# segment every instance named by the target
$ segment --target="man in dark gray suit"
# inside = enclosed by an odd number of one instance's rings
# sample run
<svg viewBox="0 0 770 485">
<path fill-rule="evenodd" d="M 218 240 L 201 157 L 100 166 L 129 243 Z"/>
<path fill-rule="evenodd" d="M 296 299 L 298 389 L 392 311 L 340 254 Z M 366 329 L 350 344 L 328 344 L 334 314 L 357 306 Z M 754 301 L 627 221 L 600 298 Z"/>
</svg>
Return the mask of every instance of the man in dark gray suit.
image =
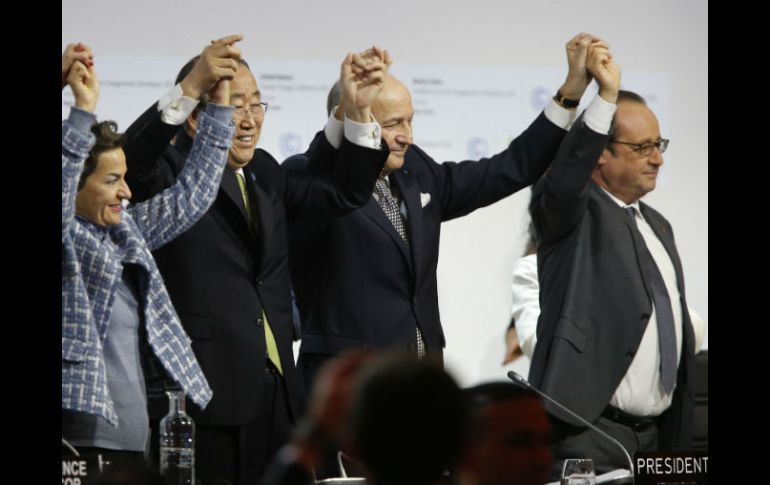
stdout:
<svg viewBox="0 0 770 485">
<path fill-rule="evenodd" d="M 564 140 L 551 167 L 534 189 L 530 210 L 541 240 L 538 250 L 541 313 L 538 325 L 537 342 L 530 371 L 530 381 L 536 386 L 620 441 L 631 452 L 689 448 L 691 436 L 693 390 L 691 374 L 694 356 L 694 337 L 685 299 L 683 274 L 669 222 L 639 199 L 654 188 L 668 140 L 661 138 L 658 120 L 639 95 L 619 90 L 620 72 L 606 46 L 594 45 L 589 50 L 587 68 L 599 85 L 599 94 Z M 554 478 L 565 458 L 592 457 L 598 473 L 628 466 L 624 454 L 605 439 L 552 406 L 547 406 L 556 434 Z"/>
</svg>

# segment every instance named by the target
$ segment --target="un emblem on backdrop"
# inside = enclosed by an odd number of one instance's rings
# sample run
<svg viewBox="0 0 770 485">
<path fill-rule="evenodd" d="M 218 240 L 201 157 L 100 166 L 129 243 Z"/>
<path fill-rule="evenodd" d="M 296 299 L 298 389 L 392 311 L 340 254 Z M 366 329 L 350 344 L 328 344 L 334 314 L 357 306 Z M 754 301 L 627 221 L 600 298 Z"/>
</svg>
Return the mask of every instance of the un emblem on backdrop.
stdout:
<svg viewBox="0 0 770 485">
<path fill-rule="evenodd" d="M 292 132 L 289 132 L 282 134 L 279 140 L 279 144 L 282 156 L 285 158 L 292 155 L 299 153 L 301 148 L 301 138 L 299 134 Z"/>
<path fill-rule="evenodd" d="M 547 104 L 552 97 L 552 94 L 550 90 L 544 87 L 540 86 L 533 90 L 530 98 L 532 107 L 536 111 L 540 111 L 545 108 Z"/>
<path fill-rule="evenodd" d="M 468 159 L 475 159 L 482 158 L 486 156 L 488 152 L 488 143 L 486 139 L 481 137 L 474 137 L 469 140 L 468 145 Z"/>
</svg>

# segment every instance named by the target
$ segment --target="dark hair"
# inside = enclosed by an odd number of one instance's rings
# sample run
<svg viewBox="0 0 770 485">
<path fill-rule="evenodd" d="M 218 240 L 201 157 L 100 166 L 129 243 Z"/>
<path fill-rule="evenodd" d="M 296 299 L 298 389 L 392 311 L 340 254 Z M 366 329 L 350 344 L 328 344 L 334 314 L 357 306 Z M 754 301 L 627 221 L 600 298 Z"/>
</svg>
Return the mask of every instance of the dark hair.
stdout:
<svg viewBox="0 0 770 485">
<path fill-rule="evenodd" d="M 113 121 L 102 121 L 92 125 L 90 131 L 95 135 L 96 139 L 94 146 L 90 150 L 89 155 L 84 164 L 77 187 L 78 191 L 82 189 L 88 177 L 96 170 L 98 163 L 98 159 L 101 154 L 112 149 L 121 148 L 125 143 L 125 135 L 117 131 L 117 123 Z"/>
<path fill-rule="evenodd" d="M 470 410 L 472 411 L 490 403 L 511 401 L 526 398 L 540 399 L 539 395 L 532 390 L 512 382 L 500 381 L 484 383 L 468 388 L 463 391 Z"/>
<path fill-rule="evenodd" d="M 623 101 L 629 102 L 633 102 L 642 104 L 646 106 L 647 104 L 644 98 L 638 94 L 634 92 L 625 90 L 619 90 L 616 105 Z M 612 140 L 615 136 L 617 130 L 616 126 L 617 110 L 613 116 L 608 135 L 608 139 Z"/>
<path fill-rule="evenodd" d="M 342 90 L 338 80 L 331 88 L 328 94 L 327 99 L 327 116 L 330 116 L 332 111 L 334 107 L 339 105 L 342 94 Z"/>
<path fill-rule="evenodd" d="M 539 237 L 536 229 L 532 220 L 531 219 L 528 228 L 528 238 L 523 256 L 527 256 L 532 254 L 536 254 L 539 243 Z"/>
<path fill-rule="evenodd" d="M 511 402 L 526 399 L 533 399 L 540 403 L 542 402 L 538 394 L 532 390 L 512 382 L 500 381 L 484 383 L 465 389 L 464 394 L 469 412 L 469 432 L 467 445 L 472 446 L 474 441 L 482 439 L 486 432 L 489 422 L 483 412 L 484 408 L 491 404 Z"/>
<path fill-rule="evenodd" d="M 461 390 L 450 375 L 445 372 L 439 363 L 429 359 L 416 360 L 411 356 L 391 356 L 362 369 L 354 395 L 351 419 L 354 442 L 365 465 L 379 485 L 431 483 L 440 477 L 443 471 L 453 466 L 463 449 L 467 428 L 467 411 Z"/>
<path fill-rule="evenodd" d="M 197 55 L 190 59 L 180 70 L 174 82 L 175 85 L 180 83 L 192 70 L 195 64 L 199 59 L 201 55 Z M 199 102 L 194 111 L 197 112 L 205 108 L 209 101 L 209 97 L 208 93 L 204 93 L 200 96 Z M 250 70 L 250 68 L 247 62 L 240 57 L 237 62 Z"/>
</svg>

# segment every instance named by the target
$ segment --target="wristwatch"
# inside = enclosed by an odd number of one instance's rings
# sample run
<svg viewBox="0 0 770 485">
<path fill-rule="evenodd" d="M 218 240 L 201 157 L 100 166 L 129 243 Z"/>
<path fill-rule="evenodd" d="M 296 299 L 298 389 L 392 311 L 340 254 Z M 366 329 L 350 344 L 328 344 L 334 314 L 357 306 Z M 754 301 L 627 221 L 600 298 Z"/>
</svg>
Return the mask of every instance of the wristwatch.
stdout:
<svg viewBox="0 0 770 485">
<path fill-rule="evenodd" d="M 561 106 L 568 109 L 577 108 L 579 104 L 580 100 L 570 99 L 563 96 L 559 90 L 557 92 L 553 99 Z"/>
</svg>

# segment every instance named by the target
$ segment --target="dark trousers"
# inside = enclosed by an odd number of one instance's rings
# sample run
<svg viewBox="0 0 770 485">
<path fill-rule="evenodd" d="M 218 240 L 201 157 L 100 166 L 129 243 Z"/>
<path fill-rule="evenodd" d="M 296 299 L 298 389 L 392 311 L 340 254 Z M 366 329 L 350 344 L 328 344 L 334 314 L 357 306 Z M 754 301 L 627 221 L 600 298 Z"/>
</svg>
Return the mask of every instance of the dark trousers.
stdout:
<svg viewBox="0 0 770 485">
<path fill-rule="evenodd" d="M 83 485 L 112 483 L 129 484 L 158 484 L 165 483 L 156 470 L 145 464 L 144 452 L 108 449 L 99 447 L 85 447 L 81 446 L 76 448 L 82 458 L 95 460 L 91 462 L 99 468 L 89 470 L 88 476 L 82 481 Z"/>
<path fill-rule="evenodd" d="M 558 481 L 561 476 L 564 459 L 573 458 L 589 458 L 593 460 L 596 476 L 619 468 L 628 469 L 629 463 L 624 453 L 613 443 L 589 428 L 577 428 L 569 425 L 551 416 L 556 442 L 552 448 L 554 459 L 552 471 L 549 477 L 549 481 Z M 617 440 L 625 447 L 632 459 L 635 452 L 640 451 L 658 451 L 658 426 L 654 424 L 639 430 L 611 420 L 601 416 L 594 425 Z"/>
<path fill-rule="evenodd" d="M 101 455 L 102 460 L 105 470 L 112 466 L 133 466 L 142 467 L 145 463 L 143 452 L 135 451 L 118 450 L 96 447 L 86 447 L 80 446 L 76 448 L 81 455 L 86 456 L 92 456 Z"/>
<path fill-rule="evenodd" d="M 264 375 L 265 382 L 262 400 L 255 418 L 252 422 L 238 426 L 216 426 L 196 424 L 195 445 L 195 465 L 196 485 L 257 485 L 278 450 L 288 442 L 296 420 L 290 410 L 284 380 L 270 364 Z M 158 461 L 158 439 L 157 428 L 158 422 L 153 422 L 153 447 L 152 454 L 154 463 Z"/>
</svg>

